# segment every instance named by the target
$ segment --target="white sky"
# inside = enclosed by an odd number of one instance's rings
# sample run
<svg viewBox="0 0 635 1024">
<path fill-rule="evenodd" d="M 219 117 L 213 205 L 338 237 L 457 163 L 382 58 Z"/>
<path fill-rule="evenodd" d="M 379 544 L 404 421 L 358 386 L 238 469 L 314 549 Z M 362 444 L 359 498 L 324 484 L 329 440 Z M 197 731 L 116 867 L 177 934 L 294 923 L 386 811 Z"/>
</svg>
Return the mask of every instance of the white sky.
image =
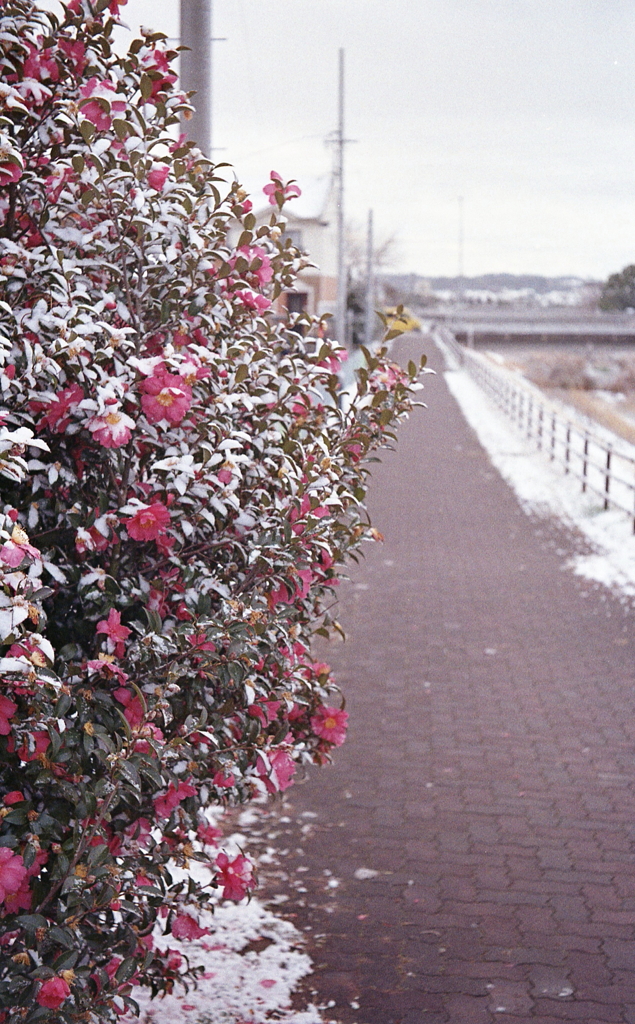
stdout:
<svg viewBox="0 0 635 1024">
<path fill-rule="evenodd" d="M 430 274 L 455 274 L 458 268 L 459 196 L 465 196 L 465 273 L 498 271 L 604 276 L 635 260 L 635 4 L 628 0 L 290 0 L 214 0 L 214 34 L 228 39 L 215 44 L 213 141 L 219 158 L 233 162 L 242 181 L 265 181 L 271 169 L 301 180 L 329 170 L 331 156 L 322 139 L 336 127 L 338 47 L 346 49 L 347 104 L 346 131 L 356 142 L 346 148 L 347 215 L 363 224 L 372 206 L 379 235 L 397 234 L 401 270 Z M 141 23 L 178 35 L 179 0 L 131 0 L 121 14 L 135 32 Z"/>
</svg>

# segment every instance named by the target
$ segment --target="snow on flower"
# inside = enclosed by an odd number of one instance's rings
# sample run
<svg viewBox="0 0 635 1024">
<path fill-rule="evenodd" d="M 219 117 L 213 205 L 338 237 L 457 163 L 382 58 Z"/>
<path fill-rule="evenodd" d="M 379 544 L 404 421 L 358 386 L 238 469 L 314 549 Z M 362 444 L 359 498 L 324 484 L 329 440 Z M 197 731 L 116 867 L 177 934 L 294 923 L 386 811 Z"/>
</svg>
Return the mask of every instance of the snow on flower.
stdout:
<svg viewBox="0 0 635 1024">
<path fill-rule="evenodd" d="M 29 543 L 29 539 L 27 534 L 17 522 L 13 528 L 11 537 L 0 549 L 0 562 L 14 568 L 20 565 L 24 558 L 28 555 L 37 560 L 41 560 L 41 554 L 39 550 Z"/>
<path fill-rule="evenodd" d="M 151 188 L 159 192 L 163 190 L 166 181 L 171 170 L 167 164 L 157 164 L 147 173 L 147 181 Z"/>
<path fill-rule="evenodd" d="M 111 82 L 92 77 L 80 87 L 80 92 L 83 99 L 80 103 L 80 111 L 85 118 L 94 124 L 98 131 L 105 131 L 110 128 L 112 121 L 109 113 L 119 113 L 126 110 L 126 101 L 113 99 L 117 89 Z"/>
<path fill-rule="evenodd" d="M 237 901 L 243 899 L 256 884 L 253 874 L 253 865 L 249 859 L 240 854 L 231 860 L 223 851 L 216 857 L 217 879 L 223 888 L 222 897 L 226 899 Z"/>
<path fill-rule="evenodd" d="M 293 785 L 293 776 L 296 770 L 296 764 L 288 752 L 284 750 L 267 751 L 268 767 L 265 760 L 264 752 L 259 755 L 256 764 L 256 769 L 269 793 L 281 792 Z"/>
<path fill-rule="evenodd" d="M 8 896 L 15 894 L 20 888 L 27 875 L 27 870 L 24 864 L 22 857 L 14 854 L 12 850 L 7 847 L 0 847 L 0 903 L 5 902 Z"/>
<path fill-rule="evenodd" d="M 315 715 L 311 717 L 310 721 L 313 732 L 321 738 L 337 746 L 343 745 L 346 736 L 348 713 L 334 707 L 320 706 L 317 710 Z"/>
<path fill-rule="evenodd" d="M 65 433 L 70 420 L 70 415 L 84 398 L 84 391 L 78 384 L 74 383 L 56 394 L 49 404 L 47 413 L 39 419 L 37 425 L 37 431 L 47 428 L 56 433 Z"/>
<path fill-rule="evenodd" d="M 158 48 L 155 48 L 144 55 L 141 62 L 142 66 L 150 75 L 152 86 L 148 101 L 154 101 L 159 95 L 163 91 L 169 86 L 177 82 L 178 77 L 171 68 L 170 64 L 165 51 Z"/>
<path fill-rule="evenodd" d="M 43 79 L 49 80 L 56 83 L 60 77 L 60 70 L 54 57 L 52 48 L 44 48 L 42 36 L 38 38 L 39 48 L 29 43 L 29 54 L 23 65 L 23 74 L 24 78 L 31 78 L 39 81 Z"/>
<path fill-rule="evenodd" d="M 237 255 L 231 258 L 229 262 L 232 269 L 235 267 L 237 259 L 240 257 L 244 258 L 250 266 L 248 272 L 256 278 L 259 286 L 263 286 L 272 280 L 273 272 L 271 261 L 263 246 L 255 245 L 250 246 L 246 245 L 241 247 L 237 251 Z M 251 267 L 254 262 L 258 264 L 256 267 Z"/>
<path fill-rule="evenodd" d="M 190 407 L 192 396 L 191 388 L 180 375 L 170 374 L 164 370 L 142 381 L 141 388 L 142 392 L 141 405 L 149 423 L 156 424 L 165 421 L 173 425 L 177 425 L 182 421 Z"/>
<path fill-rule="evenodd" d="M 257 313 L 261 313 L 270 307 L 272 301 L 257 293 L 247 289 L 233 293 L 233 299 L 241 302 L 246 308 Z"/>
<path fill-rule="evenodd" d="M 0 132 L 0 186 L 6 185 L 17 182 L 21 178 L 24 171 L 24 162 L 20 152 L 16 149 L 8 135 Z"/>
<path fill-rule="evenodd" d="M 98 415 L 90 419 L 87 424 L 87 428 L 92 432 L 96 440 L 105 448 L 118 448 L 128 443 L 132 435 L 132 431 L 135 427 L 135 422 L 119 408 L 118 404 L 113 403 L 103 415 Z"/>
<path fill-rule="evenodd" d="M 155 502 L 148 506 L 142 507 L 129 519 L 123 521 L 129 535 L 133 540 L 144 541 L 155 540 L 166 530 L 170 523 L 170 514 L 166 506 L 159 502 Z"/>
<path fill-rule="evenodd" d="M 41 754 L 45 753 L 50 743 L 50 737 L 48 732 L 43 730 L 36 730 L 26 736 L 17 752 L 21 760 L 25 762 L 29 762 L 35 760 Z"/>
</svg>

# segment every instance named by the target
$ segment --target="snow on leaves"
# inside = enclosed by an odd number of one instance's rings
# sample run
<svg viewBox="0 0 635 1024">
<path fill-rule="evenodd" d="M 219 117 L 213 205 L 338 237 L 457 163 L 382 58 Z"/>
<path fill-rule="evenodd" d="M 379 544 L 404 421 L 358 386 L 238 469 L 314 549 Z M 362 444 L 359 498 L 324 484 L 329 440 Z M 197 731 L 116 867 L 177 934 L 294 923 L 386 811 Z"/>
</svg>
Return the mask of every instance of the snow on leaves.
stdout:
<svg viewBox="0 0 635 1024">
<path fill-rule="evenodd" d="M 272 305 L 305 260 L 283 237 L 282 204 L 300 190 L 272 175 L 272 223 L 257 228 L 246 193 L 174 132 L 190 101 L 179 89 L 164 36 L 147 32 L 119 58 L 109 43 L 122 0 L 71 0 L 57 16 L 27 0 L 2 4 L 0 115 L 0 479 L 0 882 L 3 955 L 0 968 L 0 1014 L 17 1012 L 25 1023 L 71 1014 L 108 1022 L 134 1006 L 135 987 L 158 993 L 196 977 L 196 964 L 179 967 L 149 939 L 155 921 L 184 938 L 197 936 L 199 913 L 219 899 L 242 900 L 256 884 L 249 859 L 211 850 L 206 806 L 233 804 L 289 788 L 300 764 L 325 762 L 344 738 L 346 719 L 327 666 L 311 661 L 313 633 L 333 629 L 330 609 L 341 566 L 372 533 L 364 508 L 368 454 L 391 440 L 393 427 L 412 407 L 415 376 L 371 354 L 348 412 L 337 407 L 339 348 L 323 339 L 325 324 L 308 325 L 303 337 L 272 313 Z"/>
</svg>

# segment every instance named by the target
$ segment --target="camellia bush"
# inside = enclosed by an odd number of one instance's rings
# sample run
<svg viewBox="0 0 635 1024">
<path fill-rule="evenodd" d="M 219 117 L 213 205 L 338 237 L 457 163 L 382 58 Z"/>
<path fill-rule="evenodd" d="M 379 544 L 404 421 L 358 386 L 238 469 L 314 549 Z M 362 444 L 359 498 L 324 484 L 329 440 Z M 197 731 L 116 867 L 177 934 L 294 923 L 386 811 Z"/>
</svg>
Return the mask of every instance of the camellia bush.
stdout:
<svg viewBox="0 0 635 1024">
<path fill-rule="evenodd" d="M 332 615 L 339 568 L 374 534 L 363 505 L 370 453 L 394 439 L 393 427 L 413 406 L 417 366 L 403 372 L 382 353 L 368 357 L 348 409 L 340 409 L 338 370 L 342 350 L 326 340 L 324 323 L 282 321 L 271 311 L 274 298 L 291 285 L 306 259 L 285 238 L 282 207 L 299 189 L 271 174 L 271 222 L 258 228 L 245 192 L 178 135 L 179 118 L 192 109 L 179 87 L 163 36 L 147 33 L 119 57 L 110 42 L 119 9 L 116 0 L 71 0 L 57 17 L 26 0 L 4 0 L 0 8 L 0 281 L 0 484 L 0 1022 L 109 1021 L 134 1008 L 136 984 L 158 993 L 196 980 L 197 965 L 153 946 L 155 927 L 178 938 L 199 937 L 199 912 L 219 899 L 242 900 L 256 885 L 248 855 L 228 856 L 210 810 L 285 790 L 306 764 L 325 762 L 345 737 L 347 713 L 327 666 L 311 659 L 312 637 L 339 628 Z M 183 873 L 194 860 L 208 867 L 207 885 Z"/>
</svg>

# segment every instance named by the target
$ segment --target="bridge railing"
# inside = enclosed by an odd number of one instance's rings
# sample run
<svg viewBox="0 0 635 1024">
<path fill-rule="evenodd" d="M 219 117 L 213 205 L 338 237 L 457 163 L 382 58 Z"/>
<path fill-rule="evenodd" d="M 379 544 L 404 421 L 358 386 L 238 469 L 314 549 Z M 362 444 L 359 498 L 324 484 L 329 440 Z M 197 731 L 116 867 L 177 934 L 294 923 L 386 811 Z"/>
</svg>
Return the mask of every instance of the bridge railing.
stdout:
<svg viewBox="0 0 635 1024">
<path fill-rule="evenodd" d="M 613 445 L 592 429 L 568 417 L 562 408 L 546 399 L 539 390 L 523 380 L 518 380 L 488 364 L 485 357 L 458 344 L 450 329 L 436 326 L 432 332 L 450 351 L 458 363 L 493 400 L 522 434 L 566 473 L 580 481 L 582 492 L 597 495 L 605 511 L 611 507 L 620 509 L 632 518 L 635 533 L 635 459 Z"/>
</svg>

